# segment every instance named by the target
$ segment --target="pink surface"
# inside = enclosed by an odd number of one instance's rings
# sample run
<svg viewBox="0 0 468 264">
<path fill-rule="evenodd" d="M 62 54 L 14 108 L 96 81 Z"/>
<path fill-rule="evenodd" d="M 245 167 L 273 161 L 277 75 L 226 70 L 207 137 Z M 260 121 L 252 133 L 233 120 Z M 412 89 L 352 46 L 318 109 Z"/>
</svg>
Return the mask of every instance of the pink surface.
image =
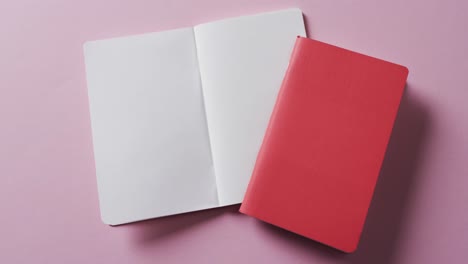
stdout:
<svg viewBox="0 0 468 264">
<path fill-rule="evenodd" d="M 468 108 L 466 102 L 468 95 L 468 37 L 466 33 L 468 1 L 388 1 L 378 4 L 371 0 L 351 1 L 286 1 L 256 0 L 226 1 L 206 0 L 193 3 L 186 1 L 131 1 L 11 0 L 0 3 L 0 33 L 1 38 L 0 83 L 0 263 L 320 263 L 464 263 L 468 257 Z M 369 214 L 359 249 L 355 254 L 345 255 L 316 243 L 265 224 L 247 216 L 235 213 L 237 206 L 165 218 L 114 228 L 103 225 L 99 217 L 82 51 L 82 43 L 87 40 L 176 28 L 227 17 L 273 10 L 293 6 L 301 7 L 305 15 L 310 37 L 405 65 L 410 69 L 408 86 Z"/>
</svg>

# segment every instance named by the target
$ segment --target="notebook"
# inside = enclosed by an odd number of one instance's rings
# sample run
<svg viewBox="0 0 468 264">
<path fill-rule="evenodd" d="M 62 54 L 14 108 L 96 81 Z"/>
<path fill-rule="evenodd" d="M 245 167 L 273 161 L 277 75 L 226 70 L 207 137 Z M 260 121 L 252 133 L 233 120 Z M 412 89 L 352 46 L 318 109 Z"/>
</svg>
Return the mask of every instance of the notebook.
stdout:
<svg viewBox="0 0 468 264">
<path fill-rule="evenodd" d="M 407 78 L 408 71 L 405 67 L 313 40 L 300 37 L 297 41 L 260 151 L 258 156 L 253 174 L 240 210 L 243 213 L 317 241 L 345 252 L 351 252 L 356 249 L 371 200 Z"/>
<path fill-rule="evenodd" d="M 289 9 L 280 11 L 230 19 L 162 32 L 87 42 L 84 46 L 84 50 L 96 170 L 101 216 L 104 223 L 115 225 L 163 216 L 239 203 L 242 201 L 269 118 L 297 35 L 305 36 L 302 12 L 298 9 Z"/>
</svg>

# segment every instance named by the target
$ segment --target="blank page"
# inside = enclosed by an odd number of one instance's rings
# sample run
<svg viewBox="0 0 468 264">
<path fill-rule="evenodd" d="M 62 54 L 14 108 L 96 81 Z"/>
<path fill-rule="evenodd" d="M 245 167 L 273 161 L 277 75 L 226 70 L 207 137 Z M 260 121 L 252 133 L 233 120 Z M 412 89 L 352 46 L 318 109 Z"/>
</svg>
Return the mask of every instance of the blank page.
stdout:
<svg viewBox="0 0 468 264">
<path fill-rule="evenodd" d="M 288 10 L 224 20 L 200 25 L 195 27 L 195 35 L 197 46 L 209 131 L 218 187 L 219 200 L 221 205 L 240 203 L 243 198 L 269 118 L 289 60 L 297 35 L 305 36 L 302 12 L 298 9 L 288 9 Z"/>
<path fill-rule="evenodd" d="M 102 220 L 108 224 L 119 224 L 161 216 L 218 206 L 216 186 L 203 103 L 194 37 L 192 27 L 164 32 L 90 42 L 85 44 L 85 56 L 98 186 Z"/>
</svg>

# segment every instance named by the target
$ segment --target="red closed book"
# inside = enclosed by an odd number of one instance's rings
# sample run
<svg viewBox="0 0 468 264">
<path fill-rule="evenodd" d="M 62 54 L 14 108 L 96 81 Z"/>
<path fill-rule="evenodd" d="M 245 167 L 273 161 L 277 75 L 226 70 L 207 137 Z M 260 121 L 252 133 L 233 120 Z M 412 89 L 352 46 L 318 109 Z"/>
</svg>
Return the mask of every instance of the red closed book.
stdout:
<svg viewBox="0 0 468 264">
<path fill-rule="evenodd" d="M 367 213 L 369 207 L 408 75 L 408 68 L 303 37 L 298 37 L 290 61 L 262 146 L 258 155 L 254 171 L 240 210 L 243 213 L 333 247 L 345 252 L 353 252 L 357 247 Z"/>
</svg>

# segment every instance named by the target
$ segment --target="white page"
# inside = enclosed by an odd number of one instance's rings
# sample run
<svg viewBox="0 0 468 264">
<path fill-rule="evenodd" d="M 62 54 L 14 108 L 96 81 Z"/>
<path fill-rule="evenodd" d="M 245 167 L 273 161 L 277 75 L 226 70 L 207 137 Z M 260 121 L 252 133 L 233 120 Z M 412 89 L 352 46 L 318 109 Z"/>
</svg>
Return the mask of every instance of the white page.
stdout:
<svg viewBox="0 0 468 264">
<path fill-rule="evenodd" d="M 85 58 L 88 86 L 97 177 L 102 220 L 108 224 L 119 224 L 151 218 L 218 206 L 217 193 L 205 116 L 194 37 L 192 27 L 169 31 L 85 43 Z"/>
<path fill-rule="evenodd" d="M 281 11 L 237 18 L 199 25 L 195 27 L 195 35 L 202 81 L 204 98 L 213 157 L 217 180 L 219 200 L 221 205 L 241 203 L 254 166 L 257 154 L 265 132 L 297 35 L 305 36 L 302 12 L 298 9 L 289 9 Z"/>
</svg>

